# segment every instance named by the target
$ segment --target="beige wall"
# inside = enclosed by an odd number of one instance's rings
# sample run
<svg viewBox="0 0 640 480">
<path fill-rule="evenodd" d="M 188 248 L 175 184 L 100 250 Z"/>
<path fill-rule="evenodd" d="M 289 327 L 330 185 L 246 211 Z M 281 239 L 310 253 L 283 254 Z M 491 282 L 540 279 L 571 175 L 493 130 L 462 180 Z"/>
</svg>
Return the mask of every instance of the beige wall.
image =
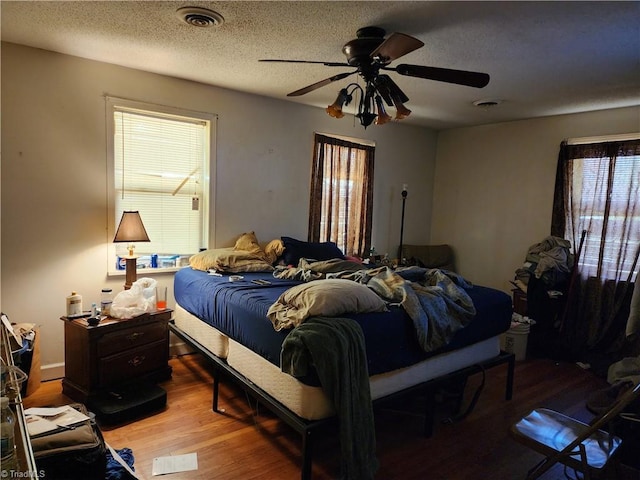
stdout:
<svg viewBox="0 0 640 480">
<path fill-rule="evenodd" d="M 73 289 L 81 292 L 87 305 L 98 300 L 101 287 L 123 288 L 124 278 L 107 278 L 107 231 L 105 109 L 104 94 L 182 108 L 218 113 L 216 194 L 214 220 L 216 234 L 210 246 L 228 246 L 243 231 L 253 230 L 263 242 L 284 235 L 307 238 L 308 197 L 313 135 L 315 131 L 363 138 L 376 141 L 374 220 L 373 242 L 378 252 L 395 252 L 399 241 L 402 183 L 409 183 L 411 207 L 407 209 L 405 236 L 406 243 L 426 243 L 430 234 L 433 172 L 435 163 L 436 134 L 433 130 L 392 124 L 363 130 L 348 118 L 333 120 L 323 110 L 274 99 L 265 98 L 36 49 L 2 43 L 2 96 L 1 309 L 14 321 L 41 324 L 44 377 L 55 375 L 63 361 L 63 323 L 58 319 L 65 311 L 65 298 Z M 160 283 L 172 285 L 172 275 L 159 276 Z"/>
<path fill-rule="evenodd" d="M 64 313 L 64 297 L 76 288 L 88 302 L 97 301 L 103 285 L 119 290 L 124 279 L 106 277 L 107 251 L 106 152 L 104 94 L 218 114 L 215 233 L 212 246 L 228 246 L 239 233 L 253 229 L 262 242 L 283 235 L 306 238 L 309 182 L 313 132 L 323 132 L 376 140 L 374 220 L 373 244 L 379 252 L 395 253 L 399 239 L 402 183 L 409 183 L 405 229 L 405 243 L 451 243 L 457 254 L 459 271 L 474 282 L 505 290 L 528 246 L 548 235 L 558 146 L 563 138 L 640 131 L 640 108 L 628 108 L 434 132 L 430 130 L 399 125 L 361 129 L 346 118 L 338 121 L 327 116 L 323 110 L 237 92 L 10 44 L 2 44 L 2 98 L 1 257 L 1 308 L 13 321 L 39 323 L 43 336 L 42 353 L 45 378 L 60 372 L 63 359 L 63 325 L 58 316 Z M 171 274 L 157 278 L 171 287 Z"/>
<path fill-rule="evenodd" d="M 456 252 L 459 271 L 473 282 L 509 291 L 515 270 L 522 264 L 528 247 L 549 235 L 557 158 L 561 141 L 566 138 L 640 132 L 640 107 L 633 107 L 543 118 L 444 131 L 438 134 L 431 242 L 436 243 L 452 243 Z"/>
</svg>

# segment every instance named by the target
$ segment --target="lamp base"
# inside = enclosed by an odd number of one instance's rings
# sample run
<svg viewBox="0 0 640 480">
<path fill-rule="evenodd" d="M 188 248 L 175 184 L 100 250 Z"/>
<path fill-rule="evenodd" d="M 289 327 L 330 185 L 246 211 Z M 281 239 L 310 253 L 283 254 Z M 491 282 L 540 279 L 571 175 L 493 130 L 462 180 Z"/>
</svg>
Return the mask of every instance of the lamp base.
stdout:
<svg viewBox="0 0 640 480">
<path fill-rule="evenodd" d="M 126 290 L 130 289 L 132 285 L 137 279 L 137 256 L 125 256 L 126 264 L 126 274 L 124 288 Z"/>
</svg>

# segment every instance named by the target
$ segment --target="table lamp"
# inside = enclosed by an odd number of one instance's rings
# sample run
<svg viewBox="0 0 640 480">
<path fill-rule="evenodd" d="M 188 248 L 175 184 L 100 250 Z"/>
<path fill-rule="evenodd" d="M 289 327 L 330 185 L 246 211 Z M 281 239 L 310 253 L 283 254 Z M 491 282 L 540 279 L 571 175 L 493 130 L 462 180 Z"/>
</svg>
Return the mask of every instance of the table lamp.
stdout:
<svg viewBox="0 0 640 480">
<path fill-rule="evenodd" d="M 113 241 L 115 243 L 121 243 L 128 242 L 128 255 L 123 257 L 126 261 L 126 278 L 124 287 L 127 291 L 137 279 L 136 264 L 138 257 L 134 255 L 134 251 L 135 247 L 132 242 L 148 242 L 150 241 L 138 211 L 124 211 Z"/>
</svg>

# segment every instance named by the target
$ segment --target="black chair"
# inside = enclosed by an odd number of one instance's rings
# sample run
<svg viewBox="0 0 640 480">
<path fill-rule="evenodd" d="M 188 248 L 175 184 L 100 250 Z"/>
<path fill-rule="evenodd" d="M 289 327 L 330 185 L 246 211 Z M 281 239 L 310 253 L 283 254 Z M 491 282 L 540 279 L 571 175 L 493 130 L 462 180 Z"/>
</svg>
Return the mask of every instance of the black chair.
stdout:
<svg viewBox="0 0 640 480">
<path fill-rule="evenodd" d="M 620 414 L 625 411 L 626 407 L 640 397 L 640 383 L 623 394 L 605 411 L 596 417 L 588 424 L 579 421 L 555 411 L 543 408 L 533 410 L 510 428 L 510 434 L 513 439 L 542 454 L 546 457 L 531 469 L 526 476 L 527 480 L 537 479 L 557 463 L 563 464 L 583 474 L 585 480 L 600 478 L 621 478 L 616 453 L 622 445 L 622 439 L 615 435 L 611 426 L 614 420 L 619 420 Z M 616 472 L 610 477 L 613 468 Z M 609 427 L 608 431 L 603 429 Z"/>
</svg>

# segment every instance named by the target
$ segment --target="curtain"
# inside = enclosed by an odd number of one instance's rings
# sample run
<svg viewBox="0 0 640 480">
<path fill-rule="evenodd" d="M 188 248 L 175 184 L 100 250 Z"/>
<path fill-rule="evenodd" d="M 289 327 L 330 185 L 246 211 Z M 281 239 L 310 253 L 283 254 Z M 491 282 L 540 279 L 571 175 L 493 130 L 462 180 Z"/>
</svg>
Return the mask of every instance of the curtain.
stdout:
<svg viewBox="0 0 640 480">
<path fill-rule="evenodd" d="M 561 334 L 563 343 L 575 354 L 593 354 L 614 355 L 622 349 L 634 278 L 637 274 L 640 245 L 640 140 L 621 141 L 573 145 L 563 142 L 559 152 L 553 208 L 551 234 L 571 240 L 575 252 L 579 248 L 582 231 L 586 232 L 585 238 L 570 286 Z"/>
<path fill-rule="evenodd" d="M 316 134 L 311 182 L 309 229 L 309 241 L 315 242 L 334 241 L 346 255 L 368 256 L 371 241 L 374 161 L 374 147 L 355 143 L 332 137 Z"/>
</svg>

